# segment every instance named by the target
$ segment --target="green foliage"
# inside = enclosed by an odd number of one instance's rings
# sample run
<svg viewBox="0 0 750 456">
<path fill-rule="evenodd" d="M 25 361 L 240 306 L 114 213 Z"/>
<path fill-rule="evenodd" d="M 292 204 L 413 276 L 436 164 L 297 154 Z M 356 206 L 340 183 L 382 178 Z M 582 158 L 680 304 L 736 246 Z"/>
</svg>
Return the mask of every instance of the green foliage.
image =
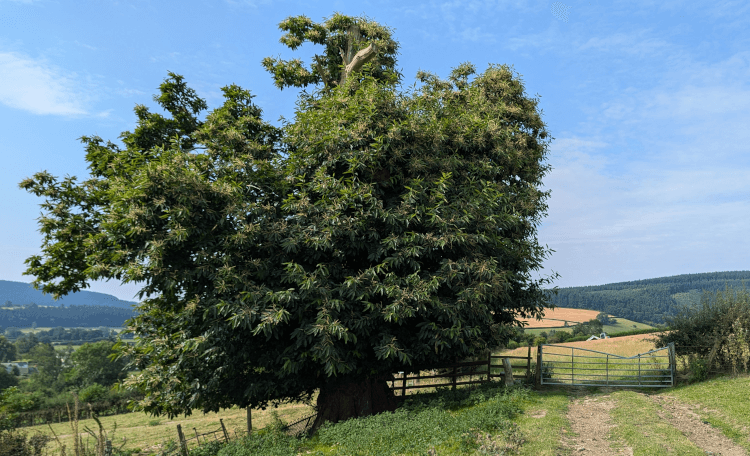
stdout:
<svg viewBox="0 0 750 456">
<path fill-rule="evenodd" d="M 105 399 L 108 395 L 108 388 L 102 385 L 94 383 L 80 391 L 79 396 L 82 403 L 91 403 L 101 401 Z"/>
<path fill-rule="evenodd" d="M 109 386 L 126 377 L 127 373 L 125 370 L 125 359 L 114 359 L 118 353 L 112 349 L 116 343 L 109 341 L 101 341 L 94 343 L 86 343 L 72 353 L 71 358 L 74 365 L 72 370 L 68 375 L 67 383 L 83 386 L 97 384 Z"/>
<path fill-rule="evenodd" d="M 261 430 L 239 440 L 231 441 L 218 452 L 216 456 L 295 456 L 300 442 L 295 438 L 287 435 L 278 430 Z"/>
<path fill-rule="evenodd" d="M 704 292 L 699 306 L 684 307 L 678 315 L 668 320 L 670 332 L 657 335 L 657 344 L 662 347 L 674 342 L 677 355 L 690 355 L 703 361 L 692 360 L 692 368 L 697 370 L 694 374 L 695 379 L 703 378 L 706 370 L 741 371 L 747 371 L 750 363 L 750 294 L 744 286 L 742 290 L 732 290 L 726 285 L 724 291 Z"/>
<path fill-rule="evenodd" d="M 8 388 L 12 386 L 18 386 L 18 378 L 10 372 L 8 372 L 4 366 L 0 366 L 0 390 Z"/>
<path fill-rule="evenodd" d="M 31 382 L 41 387 L 46 387 L 61 391 L 64 386 L 62 378 L 63 366 L 59 355 L 54 349 L 50 343 L 36 345 L 29 351 L 28 356 L 31 363 L 36 363 L 38 372 L 31 375 Z"/>
<path fill-rule="evenodd" d="M 226 446 L 225 442 L 221 441 L 208 441 L 195 448 L 190 448 L 190 456 L 215 456 L 220 453 L 221 449 Z"/>
<path fill-rule="evenodd" d="M 461 64 L 445 81 L 425 72 L 418 75 L 421 86 L 399 93 L 389 59 L 397 51 L 387 29 L 365 19 L 335 15 L 322 25 L 300 17 L 282 22 L 285 44 L 294 48 L 306 40 L 327 46 L 321 65 L 333 79 L 341 44 L 350 45 L 340 63 L 375 44 L 378 57 L 325 90 L 301 95 L 294 121 L 280 130 L 264 122 L 249 92 L 233 85 L 223 88 L 225 103 L 198 121 L 204 102 L 174 73 L 162 84 L 156 100 L 172 117 L 166 119 L 137 106 L 137 128 L 121 135 L 125 148 L 84 136 L 92 178 L 79 184 L 71 177 L 61 182 L 44 172 L 23 181 L 21 187 L 45 199 L 41 224 L 43 254 L 26 260 L 36 285 L 57 296 L 85 287 L 89 281 L 107 278 L 142 283 L 138 316 L 129 321 L 129 330 L 139 338 L 135 345 L 116 345 L 138 372 L 124 381 L 127 387 L 147 394 L 138 407 L 155 414 L 175 415 L 238 406 L 264 407 L 287 400 L 306 400 L 334 376 L 358 380 L 386 375 L 412 366 L 454 361 L 507 342 L 518 319 L 540 315 L 550 294 L 541 287 L 555 278 L 530 279 L 551 251 L 538 245 L 535 230 L 546 212 L 549 193 L 541 190 L 549 138 L 534 99 L 527 97 L 521 80 L 506 66 L 493 66 L 478 75 L 471 64 Z M 278 61 L 269 64 L 279 86 L 318 83 L 314 72 Z"/>
<path fill-rule="evenodd" d="M 17 360 L 17 351 L 16 346 L 6 339 L 4 336 L 0 335 L 0 362 L 8 362 Z"/>
<path fill-rule="evenodd" d="M 34 333 L 30 333 L 17 338 L 14 344 L 16 348 L 17 355 L 26 355 L 35 347 L 40 343 L 38 339 Z"/>
<path fill-rule="evenodd" d="M 703 381 L 708 378 L 709 368 L 707 360 L 694 356 L 690 356 L 688 367 L 689 375 L 689 379 L 690 383 Z"/>
<path fill-rule="evenodd" d="M 596 319 L 601 322 L 602 325 L 611 325 L 616 324 L 616 320 L 612 318 L 607 314 L 603 312 L 599 312 L 601 313 L 597 314 Z"/>
<path fill-rule="evenodd" d="M 326 90 L 343 84 L 350 66 L 356 54 L 371 46 L 376 50 L 367 60 L 370 64 L 368 73 L 377 80 L 392 83 L 397 81 L 400 76 L 395 69 L 398 43 L 391 38 L 392 30 L 365 17 L 351 17 L 336 13 L 322 23 L 316 23 L 305 16 L 293 16 L 287 18 L 279 24 L 279 29 L 286 32 L 279 41 L 294 51 L 305 42 L 324 46 L 324 53 L 313 56 L 313 64 L 308 68 L 298 59 L 287 61 L 268 57 L 263 60 L 263 66 L 272 74 L 276 86 L 281 89 L 288 87 L 305 87 L 312 84 L 323 83 Z"/>
<path fill-rule="evenodd" d="M 16 430 L 0 431 L 0 456 L 43 456 L 47 444 L 52 438 L 46 435 L 36 434 L 29 437 L 26 433 Z"/>
<path fill-rule="evenodd" d="M 74 326 L 110 326 L 117 327 L 122 326 L 126 320 L 134 315 L 134 311 L 130 309 L 98 305 L 71 305 L 64 307 L 41 307 L 33 309 L 26 307 L 18 309 L 0 309 L 0 322 L 7 322 L 17 326 L 30 327 L 36 322 L 38 326 L 53 326 L 57 325 Z M 108 337 L 97 329 L 93 335 L 86 330 L 76 329 L 71 329 L 59 340 L 90 340 L 89 336 L 99 339 Z M 40 342 L 50 341 L 54 340 L 49 335 L 50 331 L 38 331 L 36 336 Z M 68 338 L 71 333 L 83 336 L 78 339 Z"/>
<path fill-rule="evenodd" d="M 30 410 L 37 406 L 43 400 L 40 393 L 33 394 L 29 393 L 22 393 L 16 386 L 11 386 L 7 388 L 0 390 L 0 431 L 7 429 L 11 429 L 15 428 L 14 421 L 20 412 Z"/>
<path fill-rule="evenodd" d="M 523 403 L 530 396 L 527 390 L 518 388 L 506 389 L 495 384 L 482 386 L 474 390 L 464 389 L 408 397 L 405 404 L 395 412 L 348 420 L 340 423 L 324 425 L 311 440 L 298 440 L 282 433 L 277 429 L 258 432 L 241 441 L 232 442 L 220 451 L 218 455 L 292 455 L 299 454 L 324 455 L 368 455 L 372 456 L 406 454 L 425 454 L 428 448 L 435 448 L 438 454 L 453 452 L 461 454 L 470 454 L 475 451 L 489 453 L 490 449 L 504 449 L 521 443 L 522 437 L 511 420 L 519 414 Z"/>
<path fill-rule="evenodd" d="M 579 335 L 588 336 L 594 335 L 598 336 L 601 334 L 603 325 L 602 321 L 598 319 L 593 319 L 586 322 L 579 323 L 574 326 L 572 330 L 572 335 L 575 336 Z"/>
</svg>

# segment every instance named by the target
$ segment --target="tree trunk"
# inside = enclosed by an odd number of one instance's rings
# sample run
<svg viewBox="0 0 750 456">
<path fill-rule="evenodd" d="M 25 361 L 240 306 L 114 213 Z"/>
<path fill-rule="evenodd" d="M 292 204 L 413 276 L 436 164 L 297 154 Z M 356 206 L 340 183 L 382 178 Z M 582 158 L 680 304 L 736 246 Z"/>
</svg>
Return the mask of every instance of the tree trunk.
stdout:
<svg viewBox="0 0 750 456">
<path fill-rule="evenodd" d="M 317 401 L 317 408 L 318 414 L 312 428 L 313 433 L 325 422 L 329 421 L 334 423 L 352 418 L 369 416 L 387 411 L 394 411 L 397 405 L 395 395 L 388 385 L 387 381 L 390 376 L 383 376 L 375 378 L 355 379 L 348 378 L 331 379 L 320 391 Z"/>
</svg>

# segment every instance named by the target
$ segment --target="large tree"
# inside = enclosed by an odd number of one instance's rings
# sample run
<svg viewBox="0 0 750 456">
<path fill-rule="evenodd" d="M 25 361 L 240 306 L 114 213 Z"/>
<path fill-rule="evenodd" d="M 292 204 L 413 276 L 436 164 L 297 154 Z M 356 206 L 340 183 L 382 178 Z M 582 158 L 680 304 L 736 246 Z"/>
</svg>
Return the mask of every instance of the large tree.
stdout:
<svg viewBox="0 0 750 456">
<path fill-rule="evenodd" d="M 109 386 L 124 378 L 127 374 L 125 370 L 125 360 L 121 358 L 117 359 L 113 359 L 113 355 L 118 354 L 113 350 L 114 342 L 104 340 L 93 343 L 86 343 L 72 353 L 71 358 L 73 366 L 68 376 L 67 381 L 81 387 L 89 386 L 95 383 L 105 386 Z"/>
<path fill-rule="evenodd" d="M 44 254 L 30 258 L 28 273 L 38 276 L 34 284 L 58 296 L 80 288 L 93 279 L 112 278 L 143 283 L 137 317 L 129 323 L 139 342 L 121 350 L 140 371 L 125 382 L 147 394 L 140 406 L 151 413 L 173 415 L 233 406 L 262 407 L 285 400 L 309 399 L 318 389 L 318 424 L 393 409 L 396 402 L 386 383 L 392 374 L 474 355 L 503 342 L 519 319 L 541 315 L 548 299 L 542 286 L 554 278 L 531 279 L 550 250 L 537 245 L 536 228 L 545 214 L 547 193 L 539 189 L 546 171 L 547 135 L 535 100 L 525 96 L 523 85 L 507 66 L 491 66 L 479 76 L 470 64 L 459 65 L 446 81 L 427 73 L 418 74 L 420 86 L 402 92 L 394 58 L 397 48 L 388 29 L 368 19 L 336 15 L 320 25 L 300 16 L 282 21 L 283 42 L 293 49 L 306 40 L 326 46 L 309 71 L 298 61 L 264 60 L 279 87 L 323 84 L 301 94 L 294 121 L 280 129 L 265 123 L 249 92 L 234 85 L 223 88 L 226 102 L 199 121 L 205 103 L 172 73 L 155 99 L 172 116 L 168 119 L 137 106 L 138 127 L 122 135 L 125 148 L 84 136 L 92 178 L 79 184 L 71 177 L 62 182 L 42 172 L 20 184 L 45 199 L 46 215 L 40 220 Z"/>
<path fill-rule="evenodd" d="M 17 360 L 17 350 L 15 345 L 8 340 L 2 335 L 0 335 L 0 362 L 9 362 Z"/>
</svg>

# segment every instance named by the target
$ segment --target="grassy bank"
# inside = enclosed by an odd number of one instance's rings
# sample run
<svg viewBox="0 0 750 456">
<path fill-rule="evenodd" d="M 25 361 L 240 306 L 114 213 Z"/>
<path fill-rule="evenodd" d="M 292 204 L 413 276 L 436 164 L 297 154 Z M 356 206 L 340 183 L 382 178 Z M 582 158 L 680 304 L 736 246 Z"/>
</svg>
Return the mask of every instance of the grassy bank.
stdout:
<svg viewBox="0 0 750 456">
<path fill-rule="evenodd" d="M 591 454 L 594 442 L 604 449 L 599 454 L 669 455 L 688 454 L 745 454 L 750 451 L 750 400 L 747 393 L 750 389 L 750 375 L 717 378 L 700 383 L 659 390 L 634 390 L 595 388 L 566 388 L 534 390 L 523 387 L 506 388 L 499 382 L 453 391 L 443 388 L 430 393 L 411 395 L 398 411 L 326 426 L 310 439 L 295 438 L 273 430 L 275 425 L 288 424 L 311 413 L 313 409 L 303 404 L 287 404 L 276 410 L 279 420 L 275 420 L 273 410 L 253 411 L 254 428 L 267 428 L 240 439 L 246 429 L 245 410 L 234 409 L 173 419 L 156 418 L 140 413 L 102 418 L 102 423 L 108 431 L 118 424 L 114 441 L 117 446 L 126 438 L 124 449 L 141 450 L 144 455 L 156 454 L 161 444 L 177 438 L 176 425 L 180 423 L 187 437 L 218 429 L 222 418 L 232 437 L 230 444 L 202 454 L 278 456 L 312 455 L 457 455 L 514 454 L 539 456 Z M 575 342 L 570 345 L 628 356 L 653 349 L 652 334 L 644 334 L 600 341 Z M 602 414 L 595 419 L 603 426 L 593 437 L 581 433 L 591 423 L 583 422 L 595 410 Z M 72 437 L 69 424 L 63 423 L 52 427 L 68 448 L 72 448 Z M 96 430 L 94 420 L 84 420 L 78 425 L 82 433 L 85 426 Z M 49 435 L 47 426 L 37 426 L 35 430 Z M 50 456 L 59 454 L 56 445 L 50 445 Z M 526 355 L 526 347 L 521 347 L 516 354 Z"/>
</svg>

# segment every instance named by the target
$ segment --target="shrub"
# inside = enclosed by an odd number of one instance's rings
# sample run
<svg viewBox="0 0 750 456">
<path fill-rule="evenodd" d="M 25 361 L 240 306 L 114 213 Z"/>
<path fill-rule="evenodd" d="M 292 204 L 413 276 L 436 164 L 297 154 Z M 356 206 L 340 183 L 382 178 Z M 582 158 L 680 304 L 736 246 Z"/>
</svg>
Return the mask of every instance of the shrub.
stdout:
<svg viewBox="0 0 750 456">
<path fill-rule="evenodd" d="M 742 290 L 732 290 L 726 286 L 724 291 L 704 292 L 699 306 L 684 307 L 676 316 L 668 320 L 671 332 L 656 335 L 657 346 L 665 346 L 674 342 L 677 355 L 692 355 L 705 361 L 705 365 L 696 361 L 692 362 L 691 370 L 697 369 L 691 376 L 696 379 L 703 377 L 710 371 L 714 369 L 737 372 L 741 370 L 747 370 L 750 363 L 750 294 L 744 286 Z"/>
<path fill-rule="evenodd" d="M 4 366 L 0 366 L 0 391 L 13 386 L 18 386 L 18 378 L 14 375 L 6 370 Z"/>
<path fill-rule="evenodd" d="M 264 429 L 238 440 L 233 441 L 222 447 L 216 456 L 295 456 L 300 443 L 298 439 L 287 435 L 276 429 Z"/>
<path fill-rule="evenodd" d="M 42 456 L 43 452 L 51 437 L 40 434 L 35 434 L 28 438 L 26 433 L 11 429 L 12 430 L 0 431 L 0 456 Z"/>
<path fill-rule="evenodd" d="M 79 395 L 81 402 L 86 403 L 92 403 L 102 401 L 108 397 L 109 391 L 108 387 L 95 383 L 80 391 Z"/>
<path fill-rule="evenodd" d="M 189 452 L 190 456 L 216 456 L 225 445 L 225 442 L 221 441 L 210 441 L 203 444 L 196 448 L 190 449 Z"/>
</svg>

